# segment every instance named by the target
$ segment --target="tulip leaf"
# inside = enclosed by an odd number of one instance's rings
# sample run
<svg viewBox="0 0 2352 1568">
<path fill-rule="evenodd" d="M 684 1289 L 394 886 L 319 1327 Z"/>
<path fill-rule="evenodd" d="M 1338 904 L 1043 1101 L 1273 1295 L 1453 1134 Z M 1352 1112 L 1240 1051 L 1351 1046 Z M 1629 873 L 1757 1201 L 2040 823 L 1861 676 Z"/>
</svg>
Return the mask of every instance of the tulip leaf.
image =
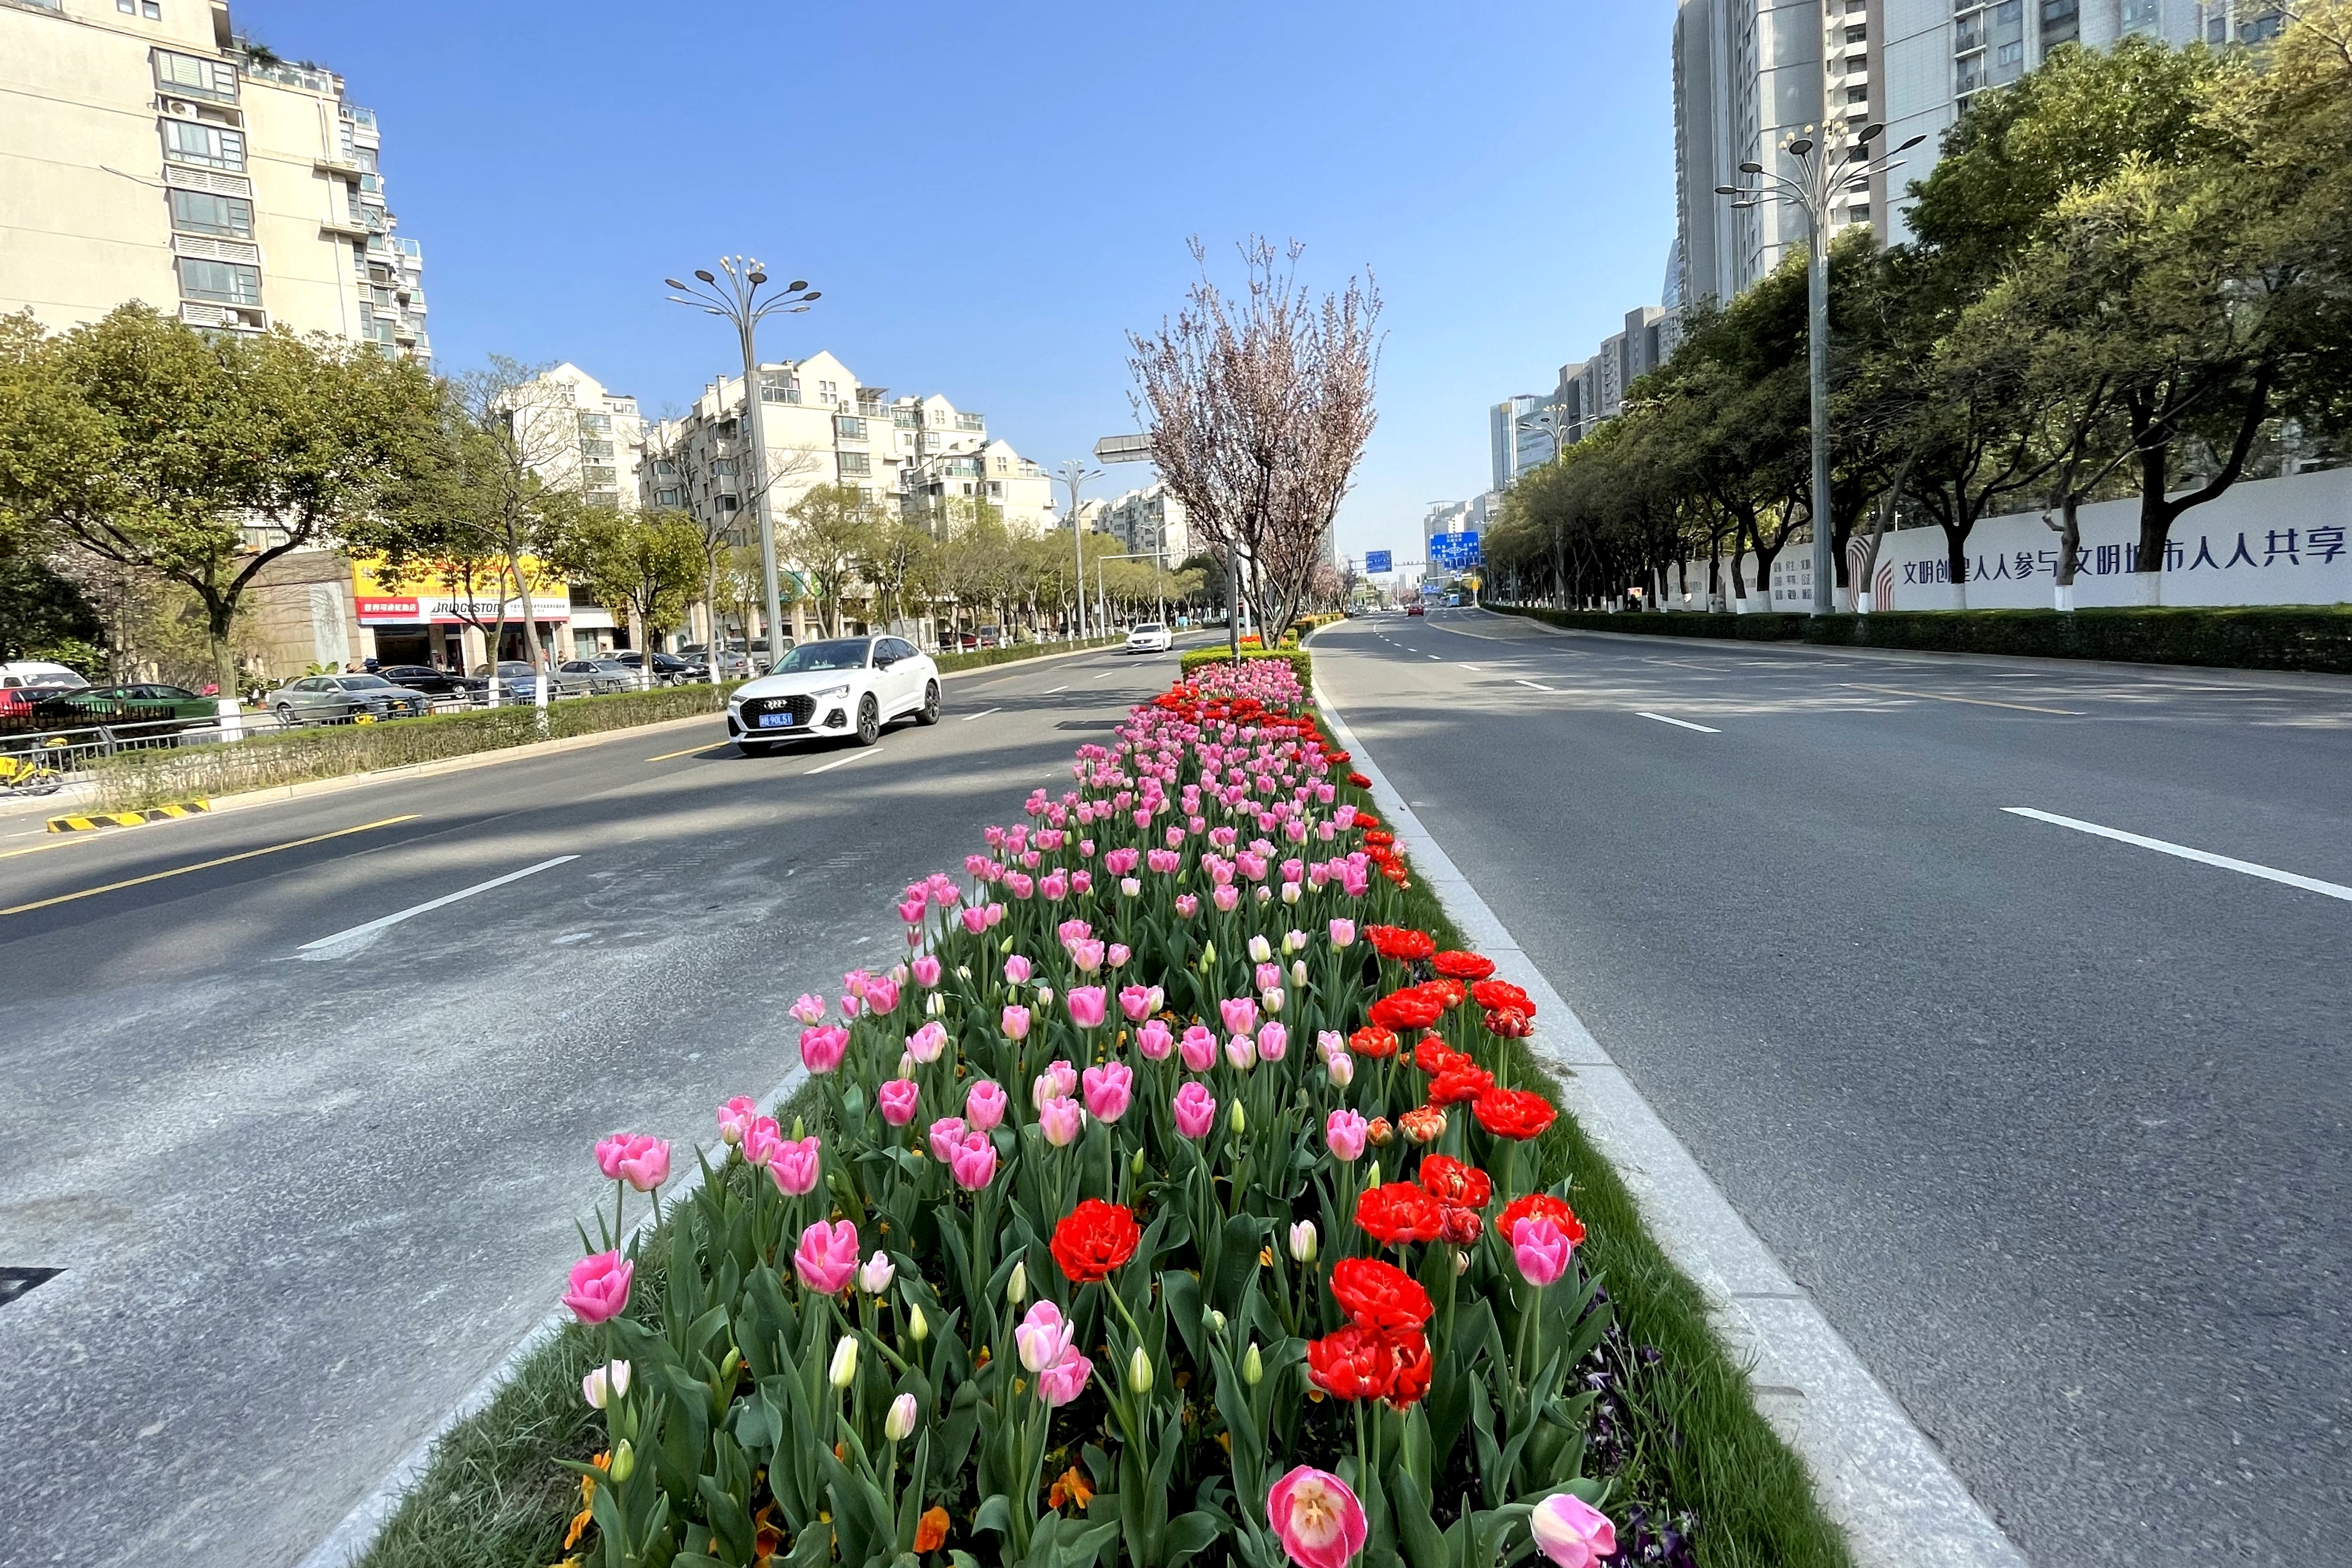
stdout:
<svg viewBox="0 0 2352 1568">
<path fill-rule="evenodd" d="M 1227 1521 L 1219 1514 L 1197 1509 L 1169 1521 L 1162 1541 L 1162 1558 L 1157 1568 L 1181 1568 L 1181 1564 L 1216 1542 L 1228 1527 Z"/>
<path fill-rule="evenodd" d="M 1012 1526 L 1011 1506 L 1006 1496 L 1001 1492 L 991 1495 L 982 1501 L 973 1516 L 973 1529 L 977 1531 L 994 1531 L 1001 1534 L 1009 1532 Z"/>
<path fill-rule="evenodd" d="M 1398 1541 L 1409 1568 L 1452 1568 L 1452 1551 L 1432 1518 L 1429 1502 L 1420 1481 L 1402 1464 L 1391 1474 L 1390 1500 L 1396 1524 Z"/>
</svg>

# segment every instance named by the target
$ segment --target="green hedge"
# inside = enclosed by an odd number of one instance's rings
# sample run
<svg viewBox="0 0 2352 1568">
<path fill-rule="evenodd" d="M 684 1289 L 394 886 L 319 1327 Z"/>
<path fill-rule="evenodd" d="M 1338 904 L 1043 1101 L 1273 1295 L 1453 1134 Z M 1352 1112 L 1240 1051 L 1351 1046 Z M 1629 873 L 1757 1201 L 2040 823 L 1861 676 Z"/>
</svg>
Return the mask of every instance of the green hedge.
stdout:
<svg viewBox="0 0 2352 1568">
<path fill-rule="evenodd" d="M 1801 641 L 1824 645 L 2352 674 L 2352 605 L 2096 608 L 2062 614 L 2053 610 L 1995 610 L 1812 616 L 1769 613 L 1741 616 L 1702 613 L 1605 614 L 1490 604 L 1489 608 L 1569 629 L 1766 641 Z"/>
<path fill-rule="evenodd" d="M 516 705 L 377 723 L 251 731 L 243 741 L 130 752 L 102 760 L 96 770 L 102 810 L 131 810 L 169 802 L 218 796 L 323 778 L 338 777 L 500 750 L 539 741 L 606 732 L 722 711 L 733 684 L 679 686 L 557 701 L 546 711 L 543 730 L 534 706 Z"/>
<path fill-rule="evenodd" d="M 1290 663 L 1305 691 L 1312 693 L 1312 656 L 1303 648 L 1278 649 L 1270 652 L 1262 648 L 1244 648 L 1241 655 L 1244 660 L 1282 659 Z M 1180 674 L 1188 679 L 1194 670 L 1204 665 L 1230 662 L 1231 653 L 1225 646 L 1187 650 L 1180 656 Z"/>
</svg>

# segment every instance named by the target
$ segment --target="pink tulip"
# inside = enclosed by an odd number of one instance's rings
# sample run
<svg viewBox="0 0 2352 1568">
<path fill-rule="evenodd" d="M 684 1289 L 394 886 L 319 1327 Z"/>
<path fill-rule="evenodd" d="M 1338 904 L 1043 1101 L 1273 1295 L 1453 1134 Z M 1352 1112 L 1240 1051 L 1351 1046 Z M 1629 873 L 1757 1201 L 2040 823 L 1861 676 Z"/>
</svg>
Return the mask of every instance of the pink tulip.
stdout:
<svg viewBox="0 0 2352 1568">
<path fill-rule="evenodd" d="M 1047 1142 L 1056 1148 L 1067 1147 L 1077 1139 L 1083 1129 L 1086 1110 L 1076 1098 L 1055 1097 L 1045 1100 L 1038 1109 L 1038 1119 L 1041 1130 Z"/>
<path fill-rule="evenodd" d="M 977 935 L 982 933 L 989 924 L 986 909 L 982 907 L 967 906 L 960 911 L 959 918 L 968 934 Z"/>
<path fill-rule="evenodd" d="M 950 1162 L 971 1129 L 963 1118 L 946 1117 L 934 1120 L 928 1131 L 928 1142 L 934 1158 L 944 1163 Z"/>
<path fill-rule="evenodd" d="M 1618 1552 L 1612 1521 L 1601 1512 L 1570 1493 L 1558 1493 L 1537 1504 L 1530 1516 L 1529 1526 L 1536 1545 L 1558 1568 L 1591 1568 Z"/>
<path fill-rule="evenodd" d="M 945 1026 L 936 1019 L 931 1019 L 908 1037 L 907 1049 L 915 1061 L 927 1065 L 937 1061 L 943 1053 L 948 1040 Z"/>
<path fill-rule="evenodd" d="M 1249 998 L 1227 998 L 1219 1002 L 1219 1013 L 1227 1034 L 1245 1034 L 1255 1029 L 1259 1019 L 1255 1002 Z"/>
<path fill-rule="evenodd" d="M 759 1113 L 756 1102 L 749 1096 L 737 1096 L 717 1110 L 717 1119 L 722 1142 L 731 1146 L 741 1143 L 744 1134 Z"/>
<path fill-rule="evenodd" d="M 1022 1365 L 1034 1375 L 1051 1367 L 1073 1348 L 1076 1331 L 1052 1301 L 1041 1299 L 1032 1305 L 1013 1333 Z"/>
<path fill-rule="evenodd" d="M 1106 951 L 1106 944 L 1098 940 L 1082 939 L 1068 944 L 1068 952 L 1074 965 L 1081 973 L 1093 973 L 1102 966 Z"/>
<path fill-rule="evenodd" d="M 1335 1055 L 1348 1054 L 1346 1037 L 1335 1030 L 1322 1030 L 1318 1033 L 1317 1047 L 1319 1058 L 1327 1061 Z"/>
<path fill-rule="evenodd" d="M 1129 1021 L 1140 1023 L 1151 1015 L 1151 989 L 1139 985 L 1131 985 L 1121 988 L 1118 994 L 1121 1011 Z"/>
<path fill-rule="evenodd" d="M 1045 873 L 1037 882 L 1037 889 L 1048 901 L 1057 901 L 1066 897 L 1070 890 L 1071 879 L 1069 874 L 1057 868 Z"/>
<path fill-rule="evenodd" d="M 822 1075 L 835 1071 L 840 1065 L 850 1038 L 849 1029 L 840 1026 L 803 1028 L 798 1039 L 803 1063 L 810 1072 Z"/>
<path fill-rule="evenodd" d="M 788 1010 L 791 1016 L 805 1026 L 813 1026 L 823 1021 L 826 1014 L 825 1005 L 821 998 L 812 994 L 803 994 Z"/>
<path fill-rule="evenodd" d="M 1090 923 L 1083 919 L 1073 918 L 1061 921 L 1056 928 L 1056 938 L 1066 947 L 1074 942 L 1089 938 L 1093 934 Z"/>
<path fill-rule="evenodd" d="M 1037 1079 L 1033 1086 L 1033 1104 L 1041 1108 L 1048 1100 L 1074 1096 L 1078 1090 L 1079 1078 L 1073 1065 L 1066 1059 L 1055 1059 Z"/>
<path fill-rule="evenodd" d="M 937 988 L 943 973 L 941 962 L 936 954 L 925 953 L 915 958 L 910 968 L 916 984 L 927 990 Z"/>
<path fill-rule="evenodd" d="M 1029 1008 L 1018 1005 L 1007 1005 L 1003 1010 L 1001 1023 L 1002 1031 L 1006 1037 L 1016 1042 L 1025 1040 L 1031 1030 L 1032 1017 Z"/>
<path fill-rule="evenodd" d="M 950 1161 L 952 1178 L 965 1190 L 977 1191 L 989 1186 L 997 1167 L 997 1154 L 993 1142 L 983 1133 L 974 1132 L 966 1135 L 963 1143 Z"/>
<path fill-rule="evenodd" d="M 1344 1163 L 1351 1163 L 1362 1155 L 1365 1148 L 1369 1124 L 1361 1114 L 1352 1109 L 1341 1108 L 1332 1111 L 1327 1120 L 1326 1131 L 1327 1145 L 1334 1157 Z"/>
<path fill-rule="evenodd" d="M 667 1142 L 644 1134 L 615 1134 L 600 1141 L 594 1150 L 600 1169 L 608 1179 L 623 1181 L 639 1192 L 651 1192 L 667 1179 L 671 1150 Z"/>
<path fill-rule="evenodd" d="M 1101 1026 L 1105 1022 L 1108 1007 L 1107 993 L 1102 986 L 1079 986 L 1072 989 L 1066 1001 L 1073 1022 L 1082 1028 L 1090 1029 Z"/>
<path fill-rule="evenodd" d="M 1069 880 L 1070 890 L 1076 895 L 1085 895 L 1092 890 L 1092 875 L 1088 870 L 1080 869 L 1070 874 Z"/>
<path fill-rule="evenodd" d="M 1234 1071 L 1246 1072 L 1255 1065 L 1256 1058 L 1255 1041 L 1248 1034 L 1235 1034 L 1225 1043 L 1224 1053 L 1226 1062 Z"/>
<path fill-rule="evenodd" d="M 1180 894 L 1175 900 L 1176 910 L 1180 918 L 1190 921 L 1197 912 L 1199 908 L 1199 900 L 1196 895 L 1189 894 Z"/>
<path fill-rule="evenodd" d="M 762 1166 L 768 1165 L 783 1142 L 778 1124 L 772 1117 L 756 1115 L 745 1128 L 742 1143 L 744 1157 L 751 1165 Z"/>
<path fill-rule="evenodd" d="M 1260 991 L 1277 987 L 1282 984 L 1283 973 L 1279 965 L 1271 962 L 1258 963 L 1255 969 L 1255 988 Z"/>
<path fill-rule="evenodd" d="M 1137 1036 L 1137 1046 L 1141 1054 L 1149 1060 L 1164 1060 L 1174 1048 L 1174 1036 L 1165 1021 L 1155 1018 L 1143 1024 Z"/>
<path fill-rule="evenodd" d="M 797 1141 L 780 1141 L 768 1165 L 779 1191 L 790 1196 L 805 1195 L 815 1188 L 821 1171 L 820 1142 L 814 1134 Z"/>
<path fill-rule="evenodd" d="M 1124 944 L 1114 942 L 1109 944 L 1106 952 L 1106 963 L 1111 970 L 1117 970 L 1124 966 L 1131 956 L 1131 950 Z"/>
<path fill-rule="evenodd" d="M 1287 1044 L 1286 1027 L 1279 1022 L 1268 1021 L 1260 1026 L 1256 1037 L 1257 1057 L 1262 1061 L 1274 1062 L 1282 1060 L 1286 1053 Z"/>
<path fill-rule="evenodd" d="M 822 1220 L 811 1225 L 803 1232 L 793 1257 L 794 1270 L 804 1288 L 816 1294 L 829 1296 L 845 1289 L 859 1266 L 857 1226 L 845 1219 L 829 1226 Z"/>
<path fill-rule="evenodd" d="M 1351 1085 L 1354 1075 L 1354 1064 L 1352 1055 L 1343 1049 L 1324 1058 L 1327 1079 L 1333 1088 L 1343 1090 Z"/>
<path fill-rule="evenodd" d="M 1181 1041 L 1181 1058 L 1187 1069 L 1197 1072 L 1206 1072 L 1215 1064 L 1218 1047 L 1215 1035 L 1204 1026 L 1196 1024 L 1187 1028 Z"/>
<path fill-rule="evenodd" d="M 1205 1136 L 1215 1123 L 1217 1102 L 1204 1084 L 1197 1080 L 1187 1080 L 1177 1092 L 1172 1102 L 1172 1110 L 1178 1131 L 1182 1137 L 1197 1140 Z"/>
<path fill-rule="evenodd" d="M 863 999 L 870 1012 L 876 1015 L 887 1015 L 895 1009 L 900 994 L 898 981 L 884 975 L 869 981 Z"/>
<path fill-rule="evenodd" d="M 1074 1348 L 1065 1352 L 1061 1358 L 1037 1375 L 1038 1396 L 1048 1408 L 1055 1408 L 1072 1402 L 1082 1393 L 1092 1373 L 1092 1362 Z"/>
<path fill-rule="evenodd" d="M 1082 1076 L 1087 1111 L 1100 1121 L 1112 1124 L 1118 1121 L 1129 1105 L 1132 1092 L 1132 1070 L 1122 1063 L 1111 1062 L 1101 1066 L 1087 1068 Z"/>
<path fill-rule="evenodd" d="M 1538 1288 L 1547 1288 L 1559 1279 L 1569 1266 L 1574 1246 L 1551 1219 L 1539 1217 L 1520 1218 L 1513 1228 L 1511 1238 L 1515 1261 L 1523 1277 Z"/>
<path fill-rule="evenodd" d="M 1230 884 L 1220 884 L 1212 890 L 1212 900 L 1218 911 L 1230 913 L 1237 907 L 1239 900 L 1239 891 Z"/>
<path fill-rule="evenodd" d="M 1293 1468 L 1274 1484 L 1267 1500 L 1267 1518 L 1289 1559 L 1300 1568 L 1344 1568 L 1365 1545 L 1368 1532 L 1367 1516 L 1356 1496 L 1339 1476 L 1304 1465 Z"/>
<path fill-rule="evenodd" d="M 919 1099 L 919 1087 L 912 1079 L 900 1078 L 885 1081 L 877 1088 L 877 1100 L 883 1120 L 891 1126 L 905 1126 L 911 1122 L 917 1111 Z"/>
<path fill-rule="evenodd" d="M 982 1131 L 992 1131 L 1002 1122 L 1008 1108 L 1009 1098 L 1004 1089 L 992 1080 L 982 1079 L 973 1083 L 967 1092 L 966 1115 L 972 1129 Z"/>
<path fill-rule="evenodd" d="M 609 1251 L 584 1258 L 572 1267 L 562 1301 L 583 1323 L 594 1324 L 608 1321 L 625 1309 L 635 1266 L 617 1251 Z"/>
<path fill-rule="evenodd" d="M 1032 964 L 1026 957 L 1017 952 L 1007 957 L 1004 963 L 1003 973 L 1007 983 L 1016 986 L 1026 983 L 1032 974 Z"/>
<path fill-rule="evenodd" d="M 859 1014 L 861 1007 L 860 998 L 854 994 L 845 994 L 837 999 L 837 1005 L 841 1017 L 845 1020 L 854 1020 Z"/>
</svg>

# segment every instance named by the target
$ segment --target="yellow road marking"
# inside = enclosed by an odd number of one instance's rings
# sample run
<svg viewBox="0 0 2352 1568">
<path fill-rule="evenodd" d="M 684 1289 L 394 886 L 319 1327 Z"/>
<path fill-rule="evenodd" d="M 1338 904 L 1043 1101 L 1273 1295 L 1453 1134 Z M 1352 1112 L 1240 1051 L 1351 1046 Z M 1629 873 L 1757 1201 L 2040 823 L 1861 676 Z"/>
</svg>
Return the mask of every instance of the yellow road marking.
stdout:
<svg viewBox="0 0 2352 1568">
<path fill-rule="evenodd" d="M 1 910 L 0 916 L 14 915 L 215 867 L 417 819 L 421 813 L 405 815 L 147 875 Z"/>
<path fill-rule="evenodd" d="M 2056 715 L 2083 716 L 2080 711 L 1981 700 L 1944 694 L 1928 693 L 1857 683 L 1842 683 L 1850 689 L 1925 699 Z"/>
</svg>

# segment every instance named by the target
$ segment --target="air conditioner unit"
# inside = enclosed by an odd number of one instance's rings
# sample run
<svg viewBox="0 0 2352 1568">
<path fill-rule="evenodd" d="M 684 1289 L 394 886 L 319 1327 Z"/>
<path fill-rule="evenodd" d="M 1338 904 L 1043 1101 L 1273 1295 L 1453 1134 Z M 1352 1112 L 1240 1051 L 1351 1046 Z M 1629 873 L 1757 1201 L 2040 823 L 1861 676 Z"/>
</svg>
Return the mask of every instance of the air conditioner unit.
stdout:
<svg viewBox="0 0 2352 1568">
<path fill-rule="evenodd" d="M 166 112 L 176 117 L 194 119 L 197 117 L 198 111 L 196 105 L 191 101 L 181 100 L 166 100 L 164 106 Z"/>
</svg>

